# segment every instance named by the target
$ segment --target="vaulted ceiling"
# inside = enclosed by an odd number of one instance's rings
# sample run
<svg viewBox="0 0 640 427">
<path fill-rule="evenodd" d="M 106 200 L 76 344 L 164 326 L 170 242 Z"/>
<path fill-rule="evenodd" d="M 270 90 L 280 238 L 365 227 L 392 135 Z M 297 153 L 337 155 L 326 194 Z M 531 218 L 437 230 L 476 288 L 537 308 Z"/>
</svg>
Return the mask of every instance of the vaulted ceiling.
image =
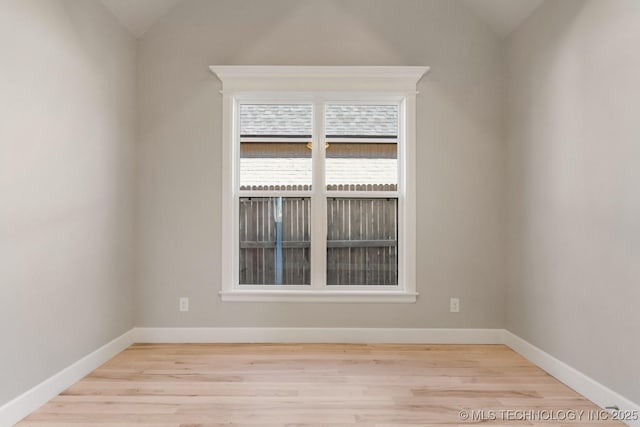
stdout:
<svg viewBox="0 0 640 427">
<path fill-rule="evenodd" d="M 496 33 L 502 37 L 506 37 L 531 15 L 534 10 L 542 4 L 543 0 L 462 0 L 477 16 L 488 24 Z"/>
<path fill-rule="evenodd" d="M 526 19 L 544 0 L 460 0 L 478 17 L 485 22 L 497 34 L 502 37 L 506 37 Z M 122 25 L 126 28 L 136 37 L 140 37 L 160 18 L 174 7 L 181 0 L 101 0 L 104 5 L 113 13 Z"/>
<path fill-rule="evenodd" d="M 180 0 L 101 0 L 103 4 L 107 7 L 123 26 L 133 34 L 136 38 L 142 35 L 161 17 L 174 7 Z"/>
</svg>

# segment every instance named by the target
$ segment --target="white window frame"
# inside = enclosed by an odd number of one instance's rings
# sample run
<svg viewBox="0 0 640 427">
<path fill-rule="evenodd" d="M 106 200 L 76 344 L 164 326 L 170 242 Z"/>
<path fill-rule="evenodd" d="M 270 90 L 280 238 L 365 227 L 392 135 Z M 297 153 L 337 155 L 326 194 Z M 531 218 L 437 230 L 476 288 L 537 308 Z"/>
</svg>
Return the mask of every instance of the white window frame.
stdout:
<svg viewBox="0 0 640 427">
<path fill-rule="evenodd" d="M 274 302 L 415 302 L 418 294 L 416 290 L 416 163 L 416 84 L 430 68 L 426 67 L 388 66 L 210 66 L 211 71 L 222 81 L 222 222 L 221 301 Z M 315 112 L 326 103 L 364 103 L 368 101 L 399 105 L 400 126 L 398 138 L 399 178 L 397 190 L 388 194 L 382 192 L 326 191 L 323 163 L 325 153 L 324 143 L 318 143 L 324 136 L 323 114 L 315 114 L 314 121 L 312 158 L 313 170 L 313 191 L 262 192 L 250 191 L 251 197 L 310 197 L 314 207 L 311 211 L 311 285 L 239 285 L 239 227 L 238 220 L 239 198 L 249 196 L 239 189 L 239 133 L 238 112 L 240 103 L 313 103 Z M 316 218 L 317 213 L 326 208 L 326 197 L 385 197 L 398 198 L 398 286 L 350 286 L 326 285 L 326 222 Z"/>
</svg>

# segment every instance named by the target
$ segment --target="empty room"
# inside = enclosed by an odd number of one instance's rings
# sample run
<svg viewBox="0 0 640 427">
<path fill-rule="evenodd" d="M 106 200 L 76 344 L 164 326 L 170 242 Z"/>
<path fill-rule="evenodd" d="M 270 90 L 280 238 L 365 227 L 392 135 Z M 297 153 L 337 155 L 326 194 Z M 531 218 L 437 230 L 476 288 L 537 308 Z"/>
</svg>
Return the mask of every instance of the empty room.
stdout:
<svg viewBox="0 0 640 427">
<path fill-rule="evenodd" d="M 640 426 L 640 0 L 0 0 L 0 427 L 433 426 Z"/>
</svg>

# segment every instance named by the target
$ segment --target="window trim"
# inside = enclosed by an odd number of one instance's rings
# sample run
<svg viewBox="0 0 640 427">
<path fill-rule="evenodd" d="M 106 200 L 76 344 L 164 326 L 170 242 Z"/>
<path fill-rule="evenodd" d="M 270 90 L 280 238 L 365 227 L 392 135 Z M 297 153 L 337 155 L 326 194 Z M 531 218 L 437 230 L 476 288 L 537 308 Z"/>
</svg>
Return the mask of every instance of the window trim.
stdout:
<svg viewBox="0 0 640 427">
<path fill-rule="evenodd" d="M 211 66 L 210 70 L 222 81 L 222 172 L 221 289 L 219 293 L 222 301 L 337 302 L 415 302 L 418 294 L 416 290 L 416 163 L 416 84 L 430 68 L 426 67 L 360 66 L 351 67 L 317 66 Z M 399 214 L 398 235 L 402 242 L 398 248 L 398 285 L 392 287 L 354 286 L 342 287 L 326 285 L 326 271 L 312 271 L 312 283 L 323 282 L 323 287 L 308 286 L 304 288 L 287 285 L 277 289 L 238 284 L 238 237 L 233 234 L 237 231 L 238 199 L 243 193 L 236 190 L 239 178 L 237 165 L 238 153 L 239 127 L 237 110 L 239 103 L 264 98 L 277 102 L 303 102 L 312 100 L 316 106 L 321 102 L 359 102 L 389 100 L 400 102 L 404 121 L 398 140 L 405 143 L 399 145 L 399 182 L 397 194 Z M 313 156 L 314 175 L 319 172 L 317 163 L 324 150 L 324 145 L 316 142 L 321 136 L 323 124 L 317 124 L 317 114 L 313 142 L 319 153 Z M 322 187 L 324 197 L 363 196 L 362 192 L 329 192 Z M 312 260 L 320 256 L 324 245 L 312 245 Z M 311 236 L 323 235 L 324 230 L 311 229 Z M 368 196 L 383 196 L 369 193 Z M 311 224 L 320 223 L 312 219 Z M 319 180 L 314 177 L 314 185 Z"/>
</svg>

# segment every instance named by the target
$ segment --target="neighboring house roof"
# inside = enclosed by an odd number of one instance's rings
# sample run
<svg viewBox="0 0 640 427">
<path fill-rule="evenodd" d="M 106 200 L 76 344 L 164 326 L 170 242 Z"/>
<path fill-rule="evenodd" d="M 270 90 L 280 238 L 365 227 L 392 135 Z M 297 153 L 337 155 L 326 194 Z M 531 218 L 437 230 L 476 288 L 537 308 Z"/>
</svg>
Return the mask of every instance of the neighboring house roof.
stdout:
<svg viewBox="0 0 640 427">
<path fill-rule="evenodd" d="M 325 117 L 326 125 L 326 134 L 340 136 L 357 136 L 361 137 L 370 136 L 386 136 L 397 137 L 398 133 L 398 107 L 394 105 L 327 105 Z"/>
<path fill-rule="evenodd" d="M 310 138 L 313 130 L 313 106 L 308 104 L 240 104 L 241 137 L 259 140 L 268 138 L 285 141 L 293 137 Z M 326 135 L 347 139 L 356 143 L 352 138 L 358 138 L 360 142 L 367 139 L 390 138 L 384 141 L 395 143 L 398 133 L 398 107 L 394 105 L 353 105 L 330 104 L 325 108 Z M 265 157 L 260 157 L 260 152 L 240 159 L 240 185 L 244 187 L 288 185 L 295 186 L 310 185 L 312 181 L 311 158 L 293 157 L 274 157 L 269 154 L 269 146 L 265 145 Z M 398 181 L 398 163 L 396 159 L 383 158 L 331 157 L 326 159 L 326 180 L 328 185 L 351 185 L 364 184 L 395 185 Z"/>
<path fill-rule="evenodd" d="M 313 125 L 313 105 L 256 104 L 241 104 L 240 109 L 241 136 L 251 135 L 252 136 L 311 136 Z"/>
<path fill-rule="evenodd" d="M 242 104 L 240 108 L 241 136 L 290 136 L 311 136 L 313 127 L 313 105 L 297 104 Z M 326 134 L 331 136 L 372 137 L 397 137 L 398 131 L 398 107 L 394 105 L 353 105 L 329 104 L 326 108 L 325 118 L 326 124 Z"/>
</svg>

